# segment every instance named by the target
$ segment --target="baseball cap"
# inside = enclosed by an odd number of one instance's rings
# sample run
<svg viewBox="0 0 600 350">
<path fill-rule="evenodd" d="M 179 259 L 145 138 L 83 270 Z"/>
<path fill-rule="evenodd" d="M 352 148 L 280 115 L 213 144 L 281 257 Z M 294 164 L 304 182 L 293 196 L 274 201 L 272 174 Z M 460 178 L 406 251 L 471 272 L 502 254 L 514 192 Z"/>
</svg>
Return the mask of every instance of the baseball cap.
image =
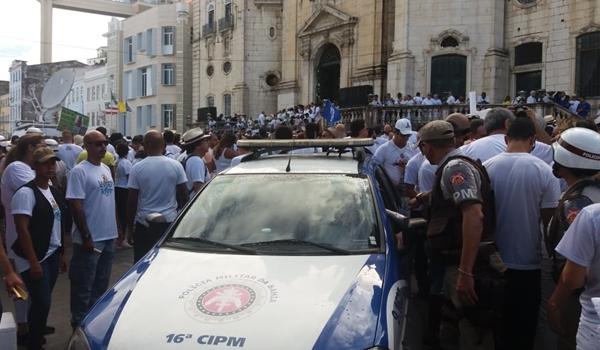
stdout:
<svg viewBox="0 0 600 350">
<path fill-rule="evenodd" d="M 395 129 L 399 131 L 401 135 L 411 135 L 412 133 L 412 128 L 411 123 L 408 119 L 404 118 L 397 120 L 395 124 Z"/>
<path fill-rule="evenodd" d="M 59 159 L 56 155 L 50 148 L 46 147 L 42 147 L 37 149 L 36 149 L 33 154 L 33 162 L 36 163 L 44 163 L 52 159 L 56 160 L 60 160 Z"/>
<path fill-rule="evenodd" d="M 449 122 L 440 120 L 436 120 L 428 123 L 419 130 L 418 135 L 418 141 L 424 141 L 441 140 L 454 138 L 454 130 L 453 126 Z"/>
</svg>

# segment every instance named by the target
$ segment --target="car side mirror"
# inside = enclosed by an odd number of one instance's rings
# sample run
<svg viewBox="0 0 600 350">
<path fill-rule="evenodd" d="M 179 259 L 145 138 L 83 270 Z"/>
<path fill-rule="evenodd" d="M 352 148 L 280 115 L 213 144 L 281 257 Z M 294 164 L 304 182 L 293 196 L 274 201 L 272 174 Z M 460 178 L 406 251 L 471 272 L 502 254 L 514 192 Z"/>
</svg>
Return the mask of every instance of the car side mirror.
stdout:
<svg viewBox="0 0 600 350">
<path fill-rule="evenodd" d="M 408 229 L 410 221 L 408 217 L 397 212 L 386 209 L 386 213 L 387 217 L 391 220 L 397 225 L 397 229 L 403 231 Z"/>
</svg>

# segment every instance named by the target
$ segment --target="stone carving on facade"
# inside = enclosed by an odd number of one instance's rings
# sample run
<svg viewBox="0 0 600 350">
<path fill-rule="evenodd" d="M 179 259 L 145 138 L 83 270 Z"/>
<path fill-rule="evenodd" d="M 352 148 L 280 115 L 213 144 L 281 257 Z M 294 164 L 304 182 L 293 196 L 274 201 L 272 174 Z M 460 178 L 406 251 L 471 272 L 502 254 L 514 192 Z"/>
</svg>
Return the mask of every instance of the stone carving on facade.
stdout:
<svg viewBox="0 0 600 350">
<path fill-rule="evenodd" d="M 355 39 L 355 29 L 358 19 L 347 14 L 327 4 L 320 4 L 298 33 L 299 40 L 299 53 L 305 59 L 310 59 L 315 53 L 319 52 L 319 48 L 327 43 L 331 43 L 335 45 L 339 48 L 345 48 L 354 45 Z"/>
<path fill-rule="evenodd" d="M 544 44 L 545 47 L 546 45 L 547 38 L 541 37 L 536 35 L 532 35 L 530 36 L 526 36 L 518 39 L 514 41 L 514 45 L 515 47 L 523 44 L 530 43 L 540 43 Z"/>
<path fill-rule="evenodd" d="M 594 23 L 592 23 L 584 27 L 575 33 L 578 36 L 584 34 L 600 31 L 600 24 Z"/>
<path fill-rule="evenodd" d="M 454 29 L 449 29 L 442 32 L 436 36 L 432 37 L 430 41 L 430 47 L 433 49 L 440 48 L 445 38 L 450 37 L 454 38 L 457 42 L 459 47 L 465 48 L 469 41 L 469 36 L 466 35 Z"/>
</svg>

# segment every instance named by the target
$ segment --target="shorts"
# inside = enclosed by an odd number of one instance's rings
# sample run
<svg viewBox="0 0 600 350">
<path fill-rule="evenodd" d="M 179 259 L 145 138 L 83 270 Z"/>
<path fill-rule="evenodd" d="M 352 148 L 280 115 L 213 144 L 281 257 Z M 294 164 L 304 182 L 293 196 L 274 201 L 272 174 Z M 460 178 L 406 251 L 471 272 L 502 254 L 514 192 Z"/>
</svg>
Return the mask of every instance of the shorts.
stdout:
<svg viewBox="0 0 600 350">
<path fill-rule="evenodd" d="M 596 350 L 600 349 L 600 325 L 591 323 L 583 320 L 580 320 L 579 326 L 577 334 L 577 345 L 576 350 Z"/>
</svg>

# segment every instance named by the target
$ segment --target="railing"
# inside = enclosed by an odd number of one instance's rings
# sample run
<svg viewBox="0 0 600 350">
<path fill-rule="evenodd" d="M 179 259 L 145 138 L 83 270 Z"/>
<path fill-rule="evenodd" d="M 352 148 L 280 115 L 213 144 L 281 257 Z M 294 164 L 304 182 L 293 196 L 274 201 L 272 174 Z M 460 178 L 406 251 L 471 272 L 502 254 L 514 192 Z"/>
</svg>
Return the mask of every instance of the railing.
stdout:
<svg viewBox="0 0 600 350">
<path fill-rule="evenodd" d="M 393 125 L 397 119 L 406 118 L 410 120 L 414 128 L 419 128 L 430 121 L 443 119 L 454 112 L 469 114 L 469 105 L 443 105 L 427 106 L 419 105 L 417 106 L 370 106 L 341 109 L 342 121 L 347 126 L 352 120 L 359 119 L 364 119 L 368 126 L 381 126 L 387 124 Z M 535 110 L 537 116 L 553 115 L 557 121 L 562 122 L 572 120 L 577 117 L 574 113 L 554 103 L 539 103 L 526 105 L 529 108 Z M 507 107 L 503 105 L 478 105 L 476 109 L 480 110 L 497 107 Z"/>
<path fill-rule="evenodd" d="M 224 31 L 233 28 L 234 22 L 234 20 L 233 15 L 229 14 L 231 15 L 227 15 L 224 17 L 219 19 L 218 21 L 218 25 L 219 31 Z"/>
<path fill-rule="evenodd" d="M 202 37 L 205 37 L 216 32 L 216 26 L 214 22 L 213 22 L 203 25 L 202 30 Z"/>
</svg>

